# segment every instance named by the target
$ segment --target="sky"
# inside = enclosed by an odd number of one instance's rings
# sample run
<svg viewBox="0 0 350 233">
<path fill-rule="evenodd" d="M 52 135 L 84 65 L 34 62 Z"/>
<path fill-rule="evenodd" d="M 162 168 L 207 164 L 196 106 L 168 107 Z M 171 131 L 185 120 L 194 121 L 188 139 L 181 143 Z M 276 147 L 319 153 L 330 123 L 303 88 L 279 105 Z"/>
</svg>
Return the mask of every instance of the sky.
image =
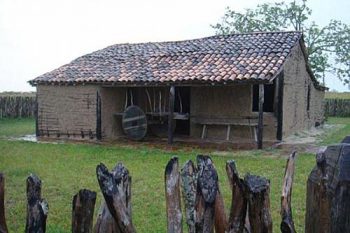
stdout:
<svg viewBox="0 0 350 233">
<path fill-rule="evenodd" d="M 247 8 L 252 8 L 261 3 L 274 1 L 249 0 L 163 0 L 30 0 L 0 0 L 0 91 L 36 91 L 27 81 L 67 63 L 80 56 L 106 47 L 113 44 L 122 43 L 179 40 L 199 38 L 213 35 L 215 31 L 209 26 L 218 22 L 223 15 L 227 6 L 236 10 L 241 11 Z M 309 0 L 308 4 L 314 12 L 311 19 L 320 25 L 326 25 L 331 18 L 341 20 L 345 23 L 350 24 L 350 0 Z M 340 91 L 349 91 L 348 86 L 343 86 L 337 78 L 329 76 L 326 80 L 326 84 L 330 89 Z"/>
</svg>

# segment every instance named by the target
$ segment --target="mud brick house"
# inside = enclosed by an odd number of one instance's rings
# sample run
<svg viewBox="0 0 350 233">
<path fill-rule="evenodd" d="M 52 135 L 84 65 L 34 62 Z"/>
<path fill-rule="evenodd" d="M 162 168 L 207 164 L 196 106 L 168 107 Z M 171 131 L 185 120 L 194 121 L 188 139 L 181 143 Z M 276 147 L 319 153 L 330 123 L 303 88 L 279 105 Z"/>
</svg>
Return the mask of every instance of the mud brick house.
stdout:
<svg viewBox="0 0 350 233">
<path fill-rule="evenodd" d="M 167 137 L 170 143 L 178 138 L 188 138 L 202 140 L 237 142 L 256 142 L 260 148 L 263 141 L 276 141 L 297 131 L 310 128 L 323 122 L 322 102 L 325 88 L 318 83 L 309 66 L 302 33 L 298 32 L 262 32 L 247 34 L 236 34 L 181 41 L 114 45 L 78 58 L 69 63 L 29 81 L 31 85 L 36 86 L 38 107 L 37 116 L 37 134 L 41 136 L 104 139 L 117 139 L 124 136 L 138 140 L 152 136 Z"/>
</svg>

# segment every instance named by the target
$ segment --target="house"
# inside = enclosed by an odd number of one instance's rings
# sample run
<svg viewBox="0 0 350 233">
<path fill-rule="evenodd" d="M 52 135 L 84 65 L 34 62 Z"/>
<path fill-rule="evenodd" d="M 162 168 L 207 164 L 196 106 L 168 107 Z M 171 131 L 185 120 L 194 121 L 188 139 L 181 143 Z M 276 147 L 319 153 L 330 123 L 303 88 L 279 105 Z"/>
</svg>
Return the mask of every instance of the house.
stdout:
<svg viewBox="0 0 350 233">
<path fill-rule="evenodd" d="M 189 138 L 201 140 L 236 142 L 256 142 L 261 149 L 263 141 L 277 141 L 297 131 L 306 129 L 322 123 L 324 118 L 322 104 L 325 88 L 318 83 L 309 66 L 302 32 L 260 32 L 258 33 L 221 35 L 198 39 L 181 41 L 114 45 L 78 58 L 69 63 L 29 81 L 31 85 L 36 86 L 38 107 L 37 116 L 37 135 L 49 137 L 89 138 L 100 139 L 116 139 L 126 136 L 132 139 L 139 140 L 151 136 L 168 137 L 170 144 L 174 138 Z"/>
</svg>

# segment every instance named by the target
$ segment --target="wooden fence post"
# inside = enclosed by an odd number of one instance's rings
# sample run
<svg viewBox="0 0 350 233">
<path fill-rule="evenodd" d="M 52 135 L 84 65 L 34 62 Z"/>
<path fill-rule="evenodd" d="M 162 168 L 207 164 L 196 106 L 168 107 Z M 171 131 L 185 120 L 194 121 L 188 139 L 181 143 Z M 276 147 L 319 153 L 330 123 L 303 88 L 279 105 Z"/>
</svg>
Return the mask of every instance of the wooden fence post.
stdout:
<svg viewBox="0 0 350 233">
<path fill-rule="evenodd" d="M 293 181 L 295 168 L 295 159 L 296 153 L 294 150 L 287 160 L 283 182 L 282 190 L 281 203 L 281 215 L 282 221 L 280 227 L 282 233 L 296 233 L 295 229 L 292 214 L 291 202 L 292 190 Z"/>
<path fill-rule="evenodd" d="M 73 197 L 72 210 L 72 233 L 90 233 L 92 232 L 93 220 L 94 208 L 96 200 L 96 192 L 90 191 L 91 190 L 82 189 Z"/>
<path fill-rule="evenodd" d="M 27 215 L 25 231 L 27 233 L 44 233 L 46 230 L 46 221 L 48 213 L 48 203 L 41 198 L 41 180 L 35 175 L 31 174 L 27 179 L 27 202 L 28 200 L 27 209 Z"/>
<path fill-rule="evenodd" d="M 247 199 L 245 193 L 245 189 L 244 180 L 239 177 L 238 171 L 234 159 L 226 162 L 226 170 L 229 182 L 232 190 L 231 207 L 227 229 L 227 233 L 243 233 L 245 222 L 247 210 Z"/>
<path fill-rule="evenodd" d="M 173 157 L 166 166 L 165 171 L 165 193 L 166 199 L 167 221 L 167 233 L 182 233 L 182 216 L 181 207 L 180 184 L 180 177 L 178 161 L 178 157 Z"/>
<path fill-rule="evenodd" d="M 5 178 L 3 174 L 4 173 L 0 173 L 0 233 L 6 233 L 8 232 L 7 223 L 6 225 L 5 210 L 4 202 L 5 190 Z"/>
<path fill-rule="evenodd" d="M 272 221 L 270 211 L 270 207 L 269 190 L 270 182 L 266 178 L 258 176 L 247 174 L 244 179 L 245 185 L 247 189 L 249 220 L 251 228 L 252 233 L 272 233 Z"/>
<path fill-rule="evenodd" d="M 186 218 L 186 222 L 188 226 L 188 232 L 191 233 L 195 233 L 195 223 L 196 219 L 195 208 L 196 195 L 197 181 L 197 172 L 195 167 L 192 161 L 190 160 L 185 163 L 185 164 L 181 170 L 181 178 L 182 190 L 185 206 Z"/>
<path fill-rule="evenodd" d="M 114 176 L 113 173 L 110 173 L 105 165 L 101 163 L 101 164 L 96 167 L 96 172 L 99 185 L 107 206 L 109 210 L 115 221 L 116 221 L 121 233 L 135 233 L 136 231 L 132 222 L 131 212 L 131 208 L 132 207 L 128 208 L 129 204 L 127 204 L 128 199 L 128 195 L 124 190 L 128 190 L 125 186 L 129 184 L 130 179 L 129 178 L 127 169 L 120 163 L 120 176 L 118 175 Z M 125 179 L 115 179 L 119 176 Z"/>
</svg>

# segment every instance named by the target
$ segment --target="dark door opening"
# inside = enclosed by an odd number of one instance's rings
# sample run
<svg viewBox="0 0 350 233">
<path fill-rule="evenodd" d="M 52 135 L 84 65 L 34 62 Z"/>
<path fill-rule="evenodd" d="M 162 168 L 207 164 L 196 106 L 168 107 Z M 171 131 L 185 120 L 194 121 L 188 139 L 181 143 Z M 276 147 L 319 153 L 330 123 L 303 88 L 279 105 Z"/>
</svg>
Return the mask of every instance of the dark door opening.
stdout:
<svg viewBox="0 0 350 233">
<path fill-rule="evenodd" d="M 263 112 L 274 112 L 274 108 L 275 92 L 275 83 L 271 84 L 265 84 L 264 87 L 264 95 Z M 252 111 L 255 112 L 259 111 L 259 85 L 253 85 L 253 98 Z"/>
<path fill-rule="evenodd" d="M 175 99 L 174 112 L 178 112 L 177 113 L 190 115 L 190 87 L 176 87 L 175 90 Z M 176 120 L 175 135 L 189 135 L 190 133 L 190 125 L 189 116 L 186 120 L 182 119 L 180 119 Z"/>
</svg>

